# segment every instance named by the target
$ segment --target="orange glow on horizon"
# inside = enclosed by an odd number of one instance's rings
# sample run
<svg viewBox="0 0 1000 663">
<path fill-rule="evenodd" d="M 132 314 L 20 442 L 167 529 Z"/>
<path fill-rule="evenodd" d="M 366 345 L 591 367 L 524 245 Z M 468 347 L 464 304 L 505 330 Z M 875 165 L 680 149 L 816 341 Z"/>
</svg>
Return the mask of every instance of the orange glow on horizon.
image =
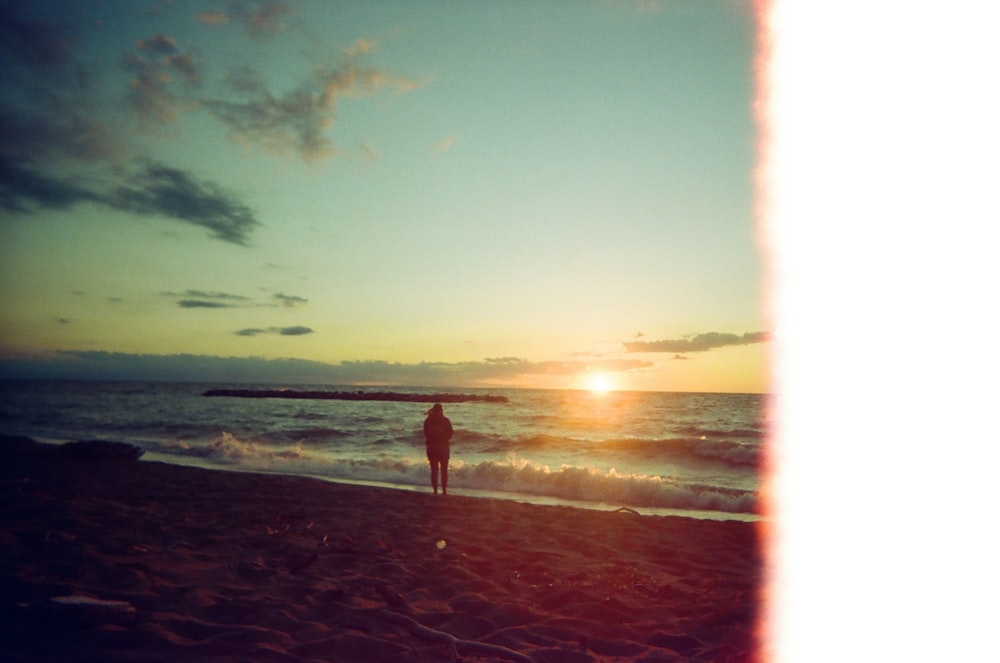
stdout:
<svg viewBox="0 0 1000 663">
<path fill-rule="evenodd" d="M 613 390 L 616 388 L 610 376 L 604 373 L 596 373 L 587 376 L 586 383 L 587 389 L 594 393 L 602 394 Z"/>
</svg>

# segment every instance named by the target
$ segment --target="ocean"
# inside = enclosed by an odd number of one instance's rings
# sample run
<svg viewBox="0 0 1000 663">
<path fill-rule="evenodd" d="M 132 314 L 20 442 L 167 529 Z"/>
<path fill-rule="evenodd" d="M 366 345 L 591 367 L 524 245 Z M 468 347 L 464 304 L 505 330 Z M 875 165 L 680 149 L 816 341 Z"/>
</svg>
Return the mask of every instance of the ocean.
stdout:
<svg viewBox="0 0 1000 663">
<path fill-rule="evenodd" d="M 222 469 L 310 476 L 330 480 L 429 492 L 429 472 L 424 453 L 422 422 L 430 403 L 392 401 L 209 397 L 202 394 L 214 389 L 373 391 L 420 395 L 441 393 L 504 396 L 508 402 L 445 403 L 445 412 L 454 426 L 448 493 L 590 508 L 629 508 L 642 513 L 724 519 L 756 520 L 761 516 L 760 486 L 764 447 L 767 440 L 767 395 L 735 394 L 506 389 L 370 388 L 304 385 L 54 381 L 0 381 L 0 432 L 53 443 L 97 439 L 131 443 L 144 450 L 143 460 Z"/>
</svg>

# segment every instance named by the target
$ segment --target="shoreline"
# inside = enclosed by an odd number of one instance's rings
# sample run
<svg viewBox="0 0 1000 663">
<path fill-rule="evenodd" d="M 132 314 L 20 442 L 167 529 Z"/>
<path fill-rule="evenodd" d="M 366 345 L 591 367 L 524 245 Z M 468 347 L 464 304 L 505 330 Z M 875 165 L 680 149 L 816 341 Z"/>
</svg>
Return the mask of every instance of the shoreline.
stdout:
<svg viewBox="0 0 1000 663">
<path fill-rule="evenodd" d="M 529 493 L 459 487 L 452 485 L 452 494 L 475 499 L 494 499 L 550 506 L 560 506 L 587 510 L 608 511 L 628 509 L 651 516 L 693 518 L 698 520 L 737 521 L 751 523 L 765 523 L 769 520 L 765 514 L 750 512 L 651 506 L 586 500 Z M 140 458 L 140 462 L 153 462 L 218 471 L 309 478 L 325 482 L 381 488 L 411 493 L 421 493 L 429 489 L 429 484 L 402 483 L 331 476 L 320 473 L 243 468 L 194 457 L 158 452 L 144 452 Z M 78 441 L 71 439 L 50 438 L 0 434 L 0 438 L 25 437 L 41 444 L 56 447 Z M 116 442 L 113 444 L 134 445 L 129 442 Z"/>
<path fill-rule="evenodd" d="M 121 458 L 69 459 L 54 446 L 6 436 L 0 442 L 0 509 L 4 518 L 2 580 L 11 597 L 3 604 L 2 650 L 10 660 L 152 659 L 446 661 L 449 652 L 491 660 L 576 661 L 677 660 L 760 660 L 756 634 L 764 581 L 759 524 L 596 510 L 356 485 L 307 477 L 227 471 Z M 70 608 L 51 599 L 66 596 L 123 604 L 135 612 L 94 618 L 101 605 Z"/>
<path fill-rule="evenodd" d="M 451 486 L 449 495 L 471 499 L 507 501 L 544 506 L 555 506 L 592 511 L 607 512 L 619 510 L 628 510 L 643 516 L 689 518 L 697 520 L 732 521 L 751 523 L 766 523 L 766 516 L 754 513 L 686 509 L 662 507 L 628 506 L 607 502 L 587 501 L 525 493 L 482 490 Z M 213 464 L 196 458 L 178 457 L 160 453 L 146 453 L 139 462 L 153 462 L 215 471 L 257 474 L 269 476 L 306 478 L 329 483 L 393 490 L 408 494 L 431 492 L 430 485 L 398 484 L 381 481 L 332 477 L 317 474 L 247 469 Z"/>
</svg>

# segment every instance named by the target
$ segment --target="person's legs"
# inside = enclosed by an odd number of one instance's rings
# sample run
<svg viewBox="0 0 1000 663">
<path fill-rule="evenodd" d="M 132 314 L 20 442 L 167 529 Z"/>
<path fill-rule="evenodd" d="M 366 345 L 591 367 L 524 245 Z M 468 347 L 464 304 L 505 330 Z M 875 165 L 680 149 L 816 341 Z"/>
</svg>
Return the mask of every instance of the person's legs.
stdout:
<svg viewBox="0 0 1000 663">
<path fill-rule="evenodd" d="M 448 458 L 441 460 L 441 480 L 442 490 L 443 494 L 447 494 L 448 474 Z"/>
<path fill-rule="evenodd" d="M 438 491 L 438 461 L 432 459 L 428 461 L 430 464 L 431 478 L 431 482 L 435 495 Z"/>
</svg>

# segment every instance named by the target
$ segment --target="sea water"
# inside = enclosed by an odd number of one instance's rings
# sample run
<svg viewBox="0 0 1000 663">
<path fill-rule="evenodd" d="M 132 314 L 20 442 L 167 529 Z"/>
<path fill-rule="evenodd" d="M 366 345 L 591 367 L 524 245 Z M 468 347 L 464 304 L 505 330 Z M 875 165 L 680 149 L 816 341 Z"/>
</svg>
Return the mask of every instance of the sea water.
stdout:
<svg viewBox="0 0 1000 663">
<path fill-rule="evenodd" d="M 762 510 L 759 495 L 762 461 L 767 435 L 767 396 L 756 394 L 736 394 L 504 389 L 450 389 L 449 393 L 504 396 L 508 402 L 469 402 L 444 405 L 455 430 L 449 474 L 449 493 L 599 508 L 625 508 L 659 514 L 673 513 L 698 517 L 756 519 Z M 373 484 L 409 490 L 429 490 L 429 473 L 423 447 L 422 424 L 429 403 L 388 401 L 207 397 L 205 391 L 218 388 L 365 391 L 359 387 L 136 382 L 0 381 L 0 432 L 51 442 L 96 439 L 130 442 L 146 451 L 142 459 L 223 469 L 313 476 L 330 480 Z M 438 394 L 442 389 L 392 388 L 393 393 Z"/>
</svg>

